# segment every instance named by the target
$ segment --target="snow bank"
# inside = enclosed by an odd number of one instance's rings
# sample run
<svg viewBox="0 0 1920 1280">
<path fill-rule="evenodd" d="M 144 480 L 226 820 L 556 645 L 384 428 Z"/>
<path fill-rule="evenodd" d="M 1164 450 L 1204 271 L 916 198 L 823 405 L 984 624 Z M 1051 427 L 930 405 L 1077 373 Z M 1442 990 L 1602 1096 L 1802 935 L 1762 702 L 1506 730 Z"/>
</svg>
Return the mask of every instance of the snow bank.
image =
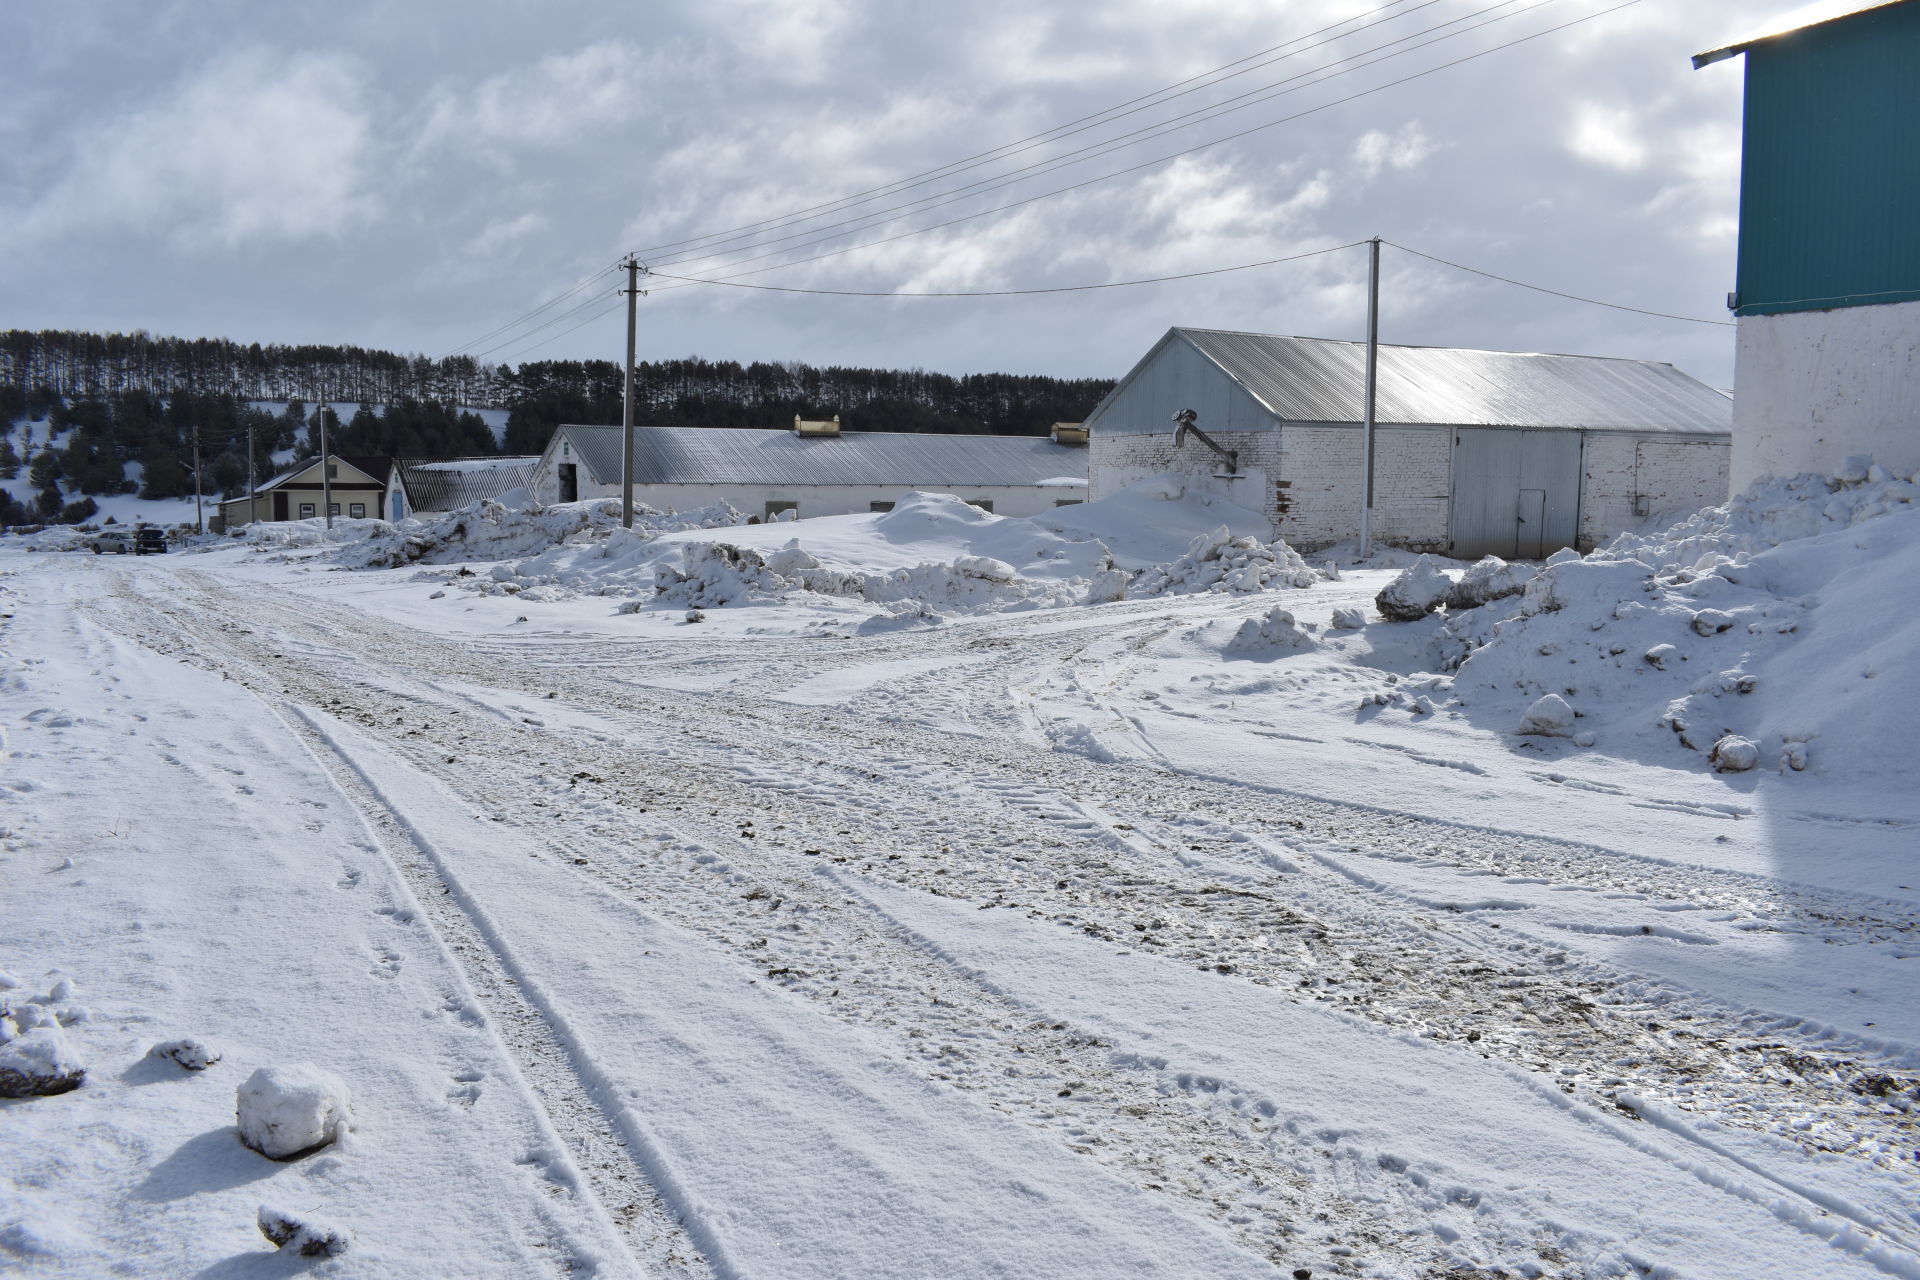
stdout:
<svg viewBox="0 0 1920 1280">
<path fill-rule="evenodd" d="M 332 1142 L 351 1125 L 351 1097 L 345 1084 L 337 1076 L 305 1063 L 257 1069 L 237 1090 L 236 1110 L 241 1142 L 275 1160 L 291 1160 Z"/>
<path fill-rule="evenodd" d="M 1514 596 L 1451 613 L 1440 634 L 1457 703 L 1532 735 L 1568 736 L 1653 760 L 1670 759 L 1733 775 L 1756 769 L 1862 779 L 1911 778 L 1920 692 L 1920 616 L 1912 608 L 1913 585 L 1920 580 L 1920 489 L 1913 480 L 1862 463 L 1835 477 L 1808 475 L 1760 482 L 1723 506 L 1707 509 L 1658 534 L 1624 535 L 1586 557 L 1555 557 Z M 1567 734 L 1573 723 L 1535 714 L 1550 697 L 1580 719 L 1580 734 Z M 1490 568 L 1481 577 L 1506 589 L 1515 577 Z"/>
</svg>

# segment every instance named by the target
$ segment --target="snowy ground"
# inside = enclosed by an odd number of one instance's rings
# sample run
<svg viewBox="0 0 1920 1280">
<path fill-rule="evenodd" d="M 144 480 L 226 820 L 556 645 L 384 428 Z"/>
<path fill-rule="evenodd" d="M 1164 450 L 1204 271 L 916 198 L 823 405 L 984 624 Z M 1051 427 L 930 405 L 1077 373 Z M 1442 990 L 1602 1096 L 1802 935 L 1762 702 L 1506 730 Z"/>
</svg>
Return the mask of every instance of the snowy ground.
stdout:
<svg viewBox="0 0 1920 1280">
<path fill-rule="evenodd" d="M 762 1277 L 1451 1276 L 1920 1277 L 1919 799 L 1888 777 L 1712 773 L 1686 748 L 1518 740 L 1431 684 L 1432 622 L 1331 631 L 1335 609 L 1366 608 L 1392 571 L 1362 570 L 1311 587 L 1030 608 L 1099 568 L 1069 536 L 1012 544 L 996 522 L 946 548 L 1053 583 L 1022 602 L 988 568 L 943 585 L 986 612 L 878 631 L 871 596 L 765 593 L 687 622 L 685 604 L 619 612 L 654 566 L 618 536 L 494 576 L 486 565 L 342 572 L 316 548 L 123 559 L 0 552 L 0 863 L 9 907 L 0 955 L 14 1001 L 60 1012 L 91 1073 L 78 1091 L 0 1105 L 0 1261 L 28 1275 L 289 1275 L 254 1224 L 263 1203 L 346 1227 L 353 1244 L 316 1274 Z M 235 1140 L 233 1091 L 256 1067 L 307 1061 L 352 1089 L 355 1126 L 335 1148 L 277 1165 Z M 860 516 L 814 537 L 815 572 L 887 569 L 880 521 Z M 1282 604 L 1313 643 L 1236 650 L 1234 634 Z M 225 1054 L 196 1075 L 142 1055 L 186 1035 Z M 788 526 L 737 533 L 778 557 Z"/>
</svg>

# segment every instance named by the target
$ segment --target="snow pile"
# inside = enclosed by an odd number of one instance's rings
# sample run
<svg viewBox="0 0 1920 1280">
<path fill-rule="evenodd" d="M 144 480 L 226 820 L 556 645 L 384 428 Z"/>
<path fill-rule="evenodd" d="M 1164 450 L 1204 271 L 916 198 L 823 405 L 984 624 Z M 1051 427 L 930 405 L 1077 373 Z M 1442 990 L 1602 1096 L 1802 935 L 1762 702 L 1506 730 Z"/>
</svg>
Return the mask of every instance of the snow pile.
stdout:
<svg viewBox="0 0 1920 1280">
<path fill-rule="evenodd" d="M 1448 610 L 1464 610 L 1479 607 L 1493 601 L 1521 593 L 1538 571 L 1530 565 L 1512 564 L 1490 554 L 1475 563 L 1454 583 L 1445 600 Z"/>
<path fill-rule="evenodd" d="M 1728 775 L 1763 770 L 1865 779 L 1911 776 L 1920 692 L 1920 618 L 1911 607 L 1913 584 L 1920 581 L 1920 486 L 1862 462 L 1835 476 L 1763 480 L 1725 505 L 1700 512 L 1659 534 L 1625 535 L 1584 558 L 1563 552 L 1525 583 L 1520 595 L 1451 613 L 1438 634 L 1444 657 L 1456 667 L 1452 694 L 1471 717 L 1486 709 L 1491 723 L 1647 758 L 1686 760 Z"/>
<path fill-rule="evenodd" d="M 351 1124 L 351 1099 L 347 1087 L 337 1076 L 305 1063 L 281 1067 L 264 1067 L 255 1071 L 237 1090 L 236 1111 L 241 1142 L 274 1160 L 291 1160 L 335 1141 Z"/>
<path fill-rule="evenodd" d="M 308 1257 L 336 1257 L 346 1252 L 350 1245 L 350 1235 L 342 1228 L 310 1217 L 263 1205 L 258 1210 L 257 1223 L 262 1234 L 281 1251 Z"/>
<path fill-rule="evenodd" d="M 187 1038 L 155 1044 L 149 1051 L 148 1057 L 170 1060 L 183 1069 L 192 1072 L 202 1071 L 221 1060 L 222 1055 L 199 1040 Z"/>
<path fill-rule="evenodd" d="M 1314 649 L 1314 639 L 1300 627 L 1292 613 L 1281 607 L 1276 607 L 1263 614 L 1244 621 L 1226 647 L 1233 652 L 1296 652 Z"/>
<path fill-rule="evenodd" d="M 417 517 L 388 526 L 368 539 L 357 555 L 346 561 L 352 567 L 396 567 L 413 563 L 436 564 L 510 560 L 548 555 L 569 544 L 585 551 L 586 558 L 622 562 L 661 533 L 735 525 L 744 521 L 742 514 L 723 502 L 682 515 L 668 514 L 638 503 L 632 529 L 621 524 L 621 503 L 610 499 L 541 506 L 531 503 L 518 507 L 486 499 L 456 511 Z"/>
<path fill-rule="evenodd" d="M 1391 621 L 1416 621 L 1427 616 L 1443 604 L 1456 587 L 1454 580 L 1444 571 L 1439 560 L 1433 556 L 1422 555 L 1377 594 L 1375 603 L 1383 617 Z"/>
<path fill-rule="evenodd" d="M 1320 580 L 1320 576 L 1285 541 L 1269 544 L 1249 535 L 1234 535 L 1225 524 L 1194 538 L 1183 555 L 1168 563 L 1144 568 L 1126 589 L 1129 599 L 1208 592 L 1249 593 L 1280 588 L 1305 588 Z"/>
</svg>

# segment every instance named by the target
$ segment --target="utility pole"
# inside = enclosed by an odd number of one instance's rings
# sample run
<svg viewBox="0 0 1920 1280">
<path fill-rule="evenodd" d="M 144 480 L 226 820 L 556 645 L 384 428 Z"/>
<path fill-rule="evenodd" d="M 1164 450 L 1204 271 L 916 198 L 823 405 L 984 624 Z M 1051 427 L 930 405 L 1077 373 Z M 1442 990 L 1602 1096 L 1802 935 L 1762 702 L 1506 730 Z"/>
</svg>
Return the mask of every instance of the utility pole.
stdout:
<svg viewBox="0 0 1920 1280">
<path fill-rule="evenodd" d="M 1363 492 L 1358 550 L 1359 558 L 1365 560 L 1372 552 L 1372 519 L 1374 503 L 1374 476 L 1380 268 L 1381 239 L 1376 236 L 1369 241 L 1370 257 L 1367 348 L 1366 352 L 1363 424 Z"/>
<path fill-rule="evenodd" d="M 622 526 L 631 529 L 633 522 L 633 510 L 635 402 L 636 311 L 638 295 L 637 278 L 640 268 L 637 258 L 630 255 L 624 264 L 628 274 L 626 350 L 624 373 L 623 413 L 622 496 Z"/>
<path fill-rule="evenodd" d="M 196 412 L 192 433 L 193 465 L 196 511 L 196 533 L 206 532 L 202 508 L 200 430 Z"/>
<path fill-rule="evenodd" d="M 257 498 L 255 425 L 250 414 L 248 425 L 248 489 L 249 505 L 248 524 L 257 521 Z"/>
<path fill-rule="evenodd" d="M 333 527 L 331 495 L 331 473 L 329 435 L 327 427 L 327 404 L 323 397 L 318 408 L 320 435 L 320 446 L 323 489 L 323 509 L 325 516 L 325 527 L 330 531 Z"/>
</svg>

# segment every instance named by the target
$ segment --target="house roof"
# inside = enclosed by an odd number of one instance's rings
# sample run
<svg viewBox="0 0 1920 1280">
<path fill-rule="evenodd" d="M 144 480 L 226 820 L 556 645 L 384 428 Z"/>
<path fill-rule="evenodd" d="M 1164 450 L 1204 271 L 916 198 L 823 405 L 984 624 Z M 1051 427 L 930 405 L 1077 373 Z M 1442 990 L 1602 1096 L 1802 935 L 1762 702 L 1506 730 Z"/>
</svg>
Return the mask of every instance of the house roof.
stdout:
<svg viewBox="0 0 1920 1280">
<path fill-rule="evenodd" d="M 1376 420 L 1379 424 L 1613 429 L 1644 433 L 1725 434 L 1731 429 L 1731 401 L 1726 395 L 1664 363 L 1624 359 L 1381 344 L 1377 369 Z M 1088 420 L 1096 431 L 1150 429 L 1141 426 L 1107 427 L 1098 419 L 1167 343 L 1183 340 L 1232 378 L 1280 421 L 1356 423 L 1363 419 L 1366 343 L 1175 327 L 1120 383 Z M 1171 430 L 1158 422 L 1150 430 Z"/>
<path fill-rule="evenodd" d="M 1876 9 L 1909 2 L 1909 0 L 1817 0 L 1781 16 L 1739 39 L 1693 56 L 1692 64 L 1695 69 L 1738 55 L 1756 44 L 1804 29 Z"/>
<path fill-rule="evenodd" d="M 344 463 L 364 473 L 382 486 L 386 485 L 390 477 L 394 461 L 391 457 L 331 455 L 335 463 Z M 279 475 L 259 486 L 257 492 L 266 492 L 284 485 L 296 479 L 300 474 L 318 463 L 318 455 L 298 459 Z"/>
<path fill-rule="evenodd" d="M 410 510 L 417 512 L 453 511 L 485 499 L 495 499 L 515 488 L 531 487 L 536 457 L 486 457 L 457 459 L 395 458 Z"/>
<path fill-rule="evenodd" d="M 783 429 L 644 426 L 635 428 L 635 483 L 645 484 L 877 485 L 1025 486 L 1056 478 L 1087 476 L 1087 450 L 1057 444 L 1045 437 L 843 431 L 839 436 L 804 437 Z M 593 476 L 602 483 L 618 483 L 621 473 L 622 427 L 562 425 L 555 435 L 565 434 Z"/>
</svg>

